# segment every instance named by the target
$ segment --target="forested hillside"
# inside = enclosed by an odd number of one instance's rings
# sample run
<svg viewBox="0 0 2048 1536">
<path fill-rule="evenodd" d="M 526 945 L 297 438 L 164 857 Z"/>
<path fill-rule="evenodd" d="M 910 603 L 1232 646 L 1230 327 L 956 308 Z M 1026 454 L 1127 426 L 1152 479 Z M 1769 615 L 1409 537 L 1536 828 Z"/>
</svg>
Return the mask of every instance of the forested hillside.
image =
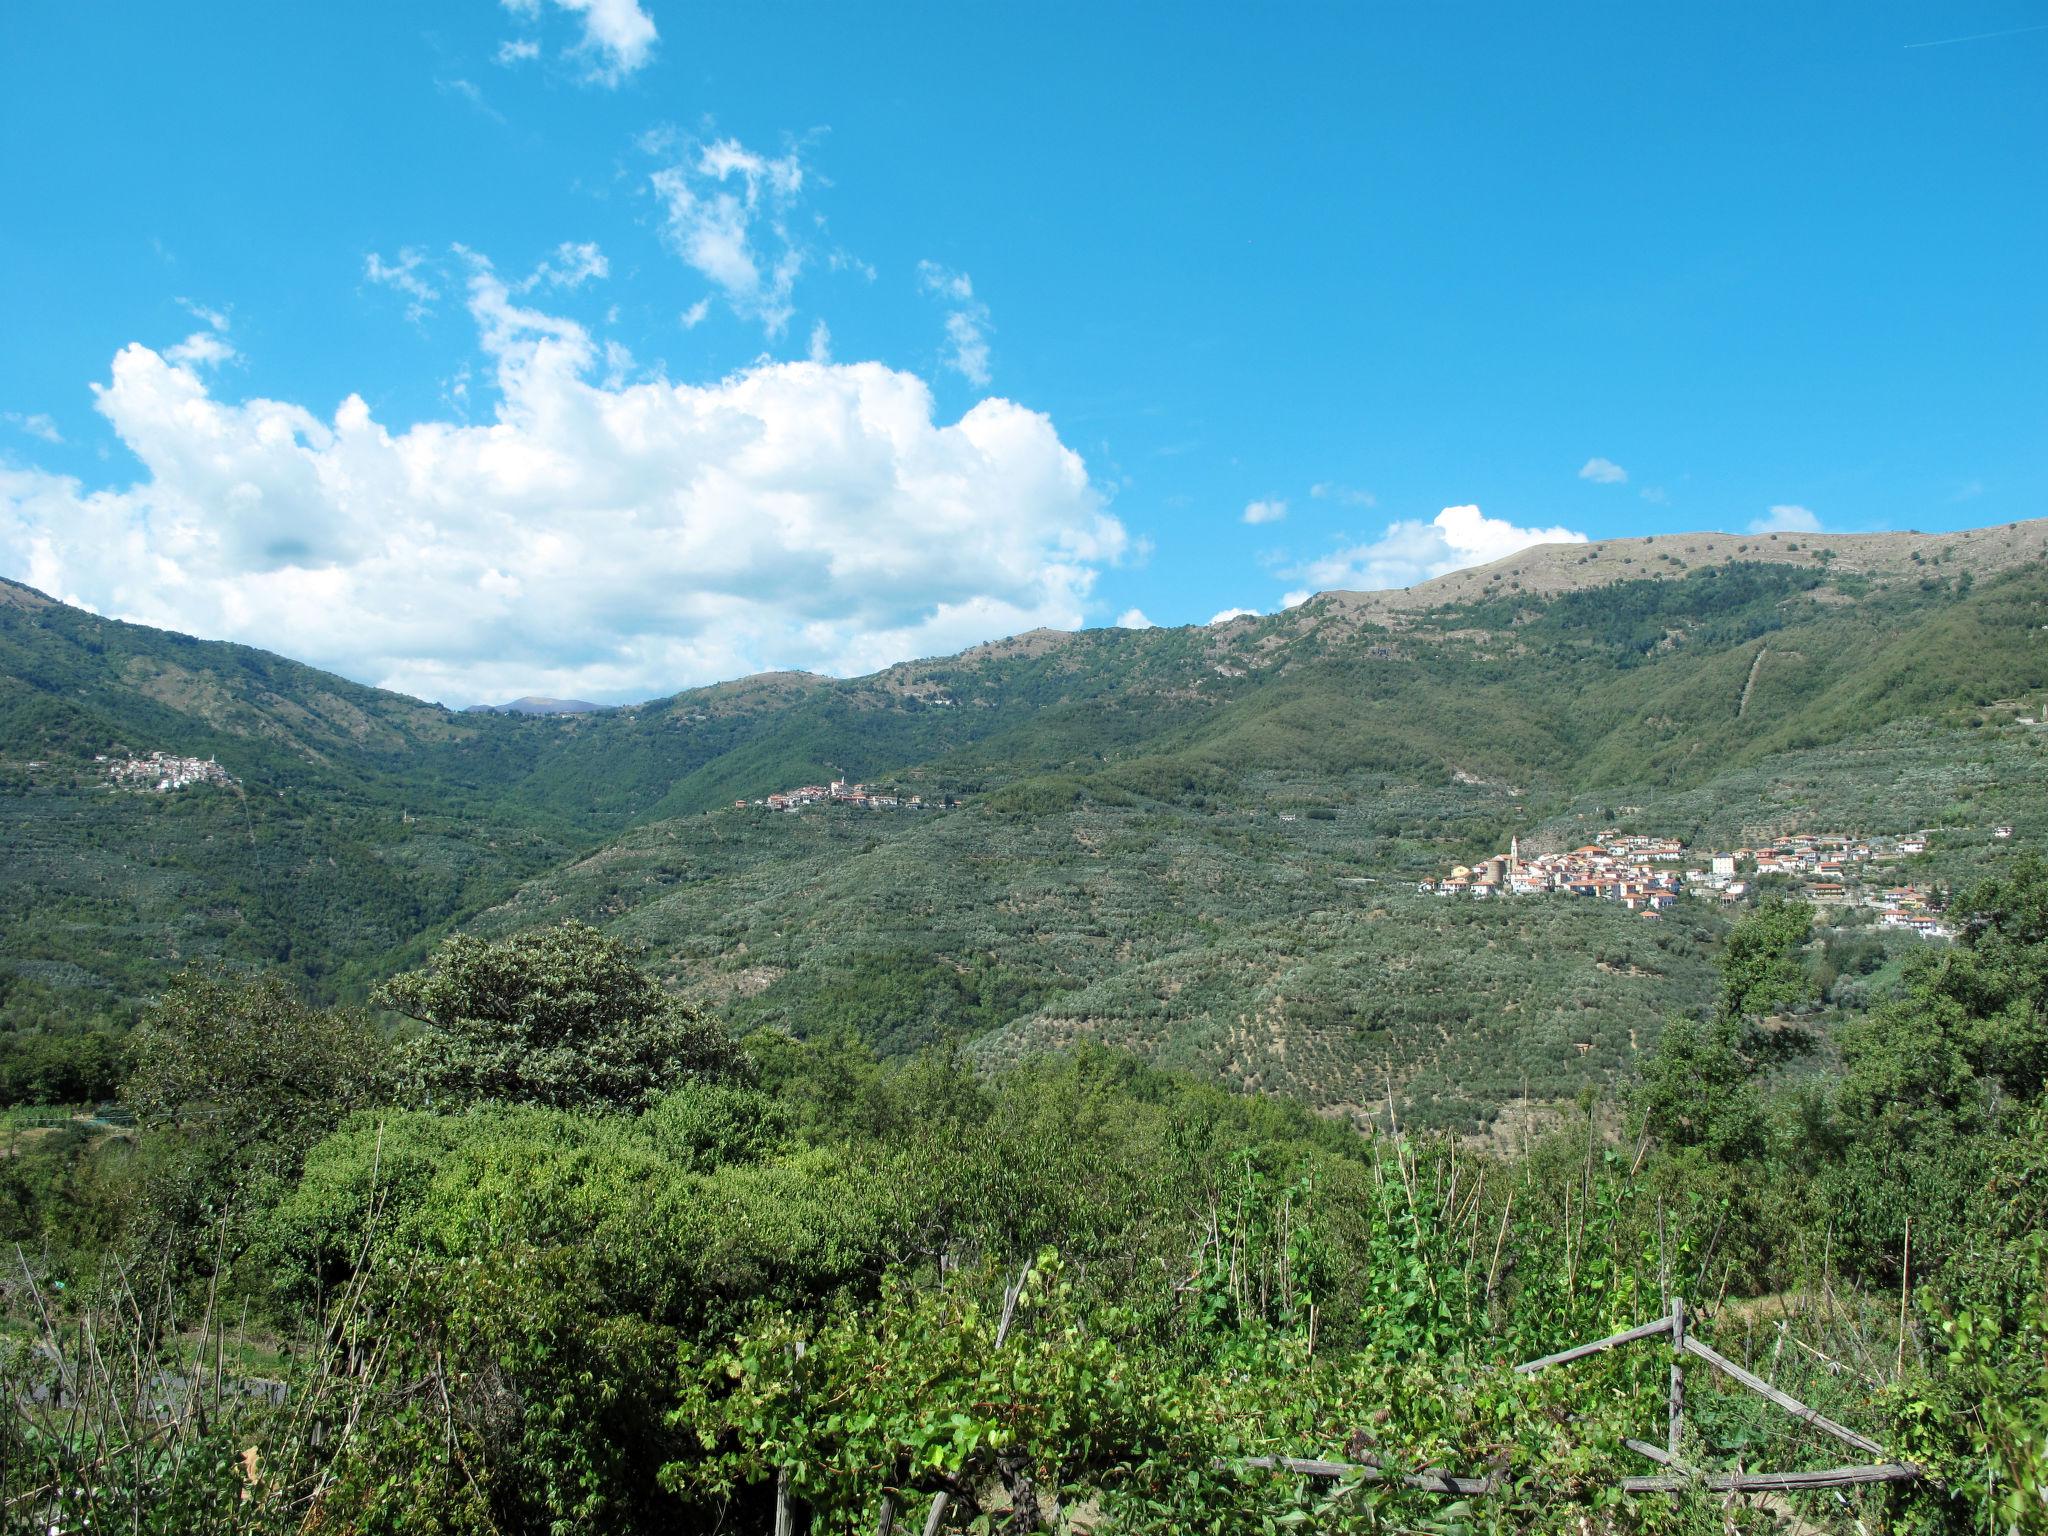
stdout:
<svg viewBox="0 0 2048 1536">
<path fill-rule="evenodd" d="M 1415 895 L 1416 882 L 1520 837 L 1533 851 L 1620 825 L 1697 841 L 1813 830 L 1937 830 L 1915 877 L 1954 883 L 1992 859 L 1991 826 L 2041 836 L 2044 732 L 2017 722 L 2048 704 L 2048 567 L 2024 559 L 2043 524 L 1935 539 L 1671 542 L 1668 550 L 1529 555 L 1374 603 L 1331 594 L 1279 615 L 1204 629 L 1039 634 L 850 681 L 777 673 L 599 714 L 532 717 L 448 710 L 361 687 L 273 656 L 98 619 L 9 585 L 0 609 L 7 865 L 0 881 L 9 1021 L 17 1028 L 122 1018 L 190 959 L 283 968 L 318 997 L 357 998 L 456 926 L 498 934 L 572 914 L 636 938 L 683 994 L 804 1036 L 850 1028 L 889 1051 L 960 1040 L 989 1062 L 1090 1038 L 1359 1119 L 1381 1114 L 1479 1130 L 1508 1109 L 1632 1079 L 1666 1017 L 1685 1008 L 1725 919 L 1691 902 L 1652 932 L 1606 907 L 1551 902 L 1478 913 Z M 944 812 L 734 809 L 732 802 L 841 776 L 960 804 Z M 108 763 L 152 751 L 215 759 L 231 781 L 157 792 L 110 782 Z"/>
</svg>

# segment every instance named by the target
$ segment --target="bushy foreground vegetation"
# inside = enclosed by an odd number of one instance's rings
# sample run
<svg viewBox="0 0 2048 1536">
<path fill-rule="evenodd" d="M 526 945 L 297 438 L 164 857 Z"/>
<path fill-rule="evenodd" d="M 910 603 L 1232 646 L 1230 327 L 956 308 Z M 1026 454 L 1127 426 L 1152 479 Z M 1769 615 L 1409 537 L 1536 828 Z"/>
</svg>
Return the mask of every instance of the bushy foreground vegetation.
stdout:
<svg viewBox="0 0 2048 1536">
<path fill-rule="evenodd" d="M 1512 1158 L 1436 1136 L 1368 1137 L 1275 1099 L 1234 1095 L 1093 1047 L 981 1077 L 946 1047 L 886 1063 L 854 1038 L 757 1032 L 738 1042 L 649 982 L 615 941 L 578 925 L 447 947 L 379 999 L 417 1022 L 397 1041 L 366 1016 L 308 1007 L 277 983 L 188 975 L 147 1016 L 126 1095 L 140 1123 L 18 1127 L 0 1169 L 0 1223 L 10 1238 L 0 1496 L 11 1528 L 26 1530 L 476 1532 L 768 1531 L 779 1503 L 818 1532 L 924 1527 L 993 1531 L 1760 1530 L 1791 1510 L 1823 1531 L 2040 1530 L 2048 1504 L 2048 871 L 2029 860 L 1963 902 L 1964 942 L 1911 965 L 1900 988 L 1827 1043 L 1828 1072 L 1786 1070 L 1816 1044 L 1789 1018 L 1819 983 L 1806 910 L 1768 904 L 1732 934 L 1694 1018 L 1668 1029 L 1626 1106 L 1596 1100 Z M 1654 1318 L 1683 1296 L 1696 1334 L 1927 1471 L 1922 1481 L 1762 1500 L 1620 1492 L 1618 1478 L 1653 1470 L 1623 1439 L 1661 1440 L 1668 1346 L 1649 1342 L 1527 1376 L 1514 1363 Z M 1701 1469 L 1829 1466 L 1843 1449 L 1694 1364 L 1681 1460 Z M 1331 1458 L 1381 1474 L 1320 1478 L 1248 1465 L 1266 1456 Z M 1423 1469 L 1473 1480 L 1462 1492 L 1410 1486 Z"/>
</svg>

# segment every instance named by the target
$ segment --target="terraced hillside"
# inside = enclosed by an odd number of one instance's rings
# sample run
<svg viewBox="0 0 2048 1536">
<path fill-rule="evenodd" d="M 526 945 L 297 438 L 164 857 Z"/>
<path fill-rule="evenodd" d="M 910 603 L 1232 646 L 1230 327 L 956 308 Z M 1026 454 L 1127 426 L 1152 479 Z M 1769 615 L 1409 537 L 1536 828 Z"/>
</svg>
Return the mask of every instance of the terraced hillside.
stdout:
<svg viewBox="0 0 2048 1536">
<path fill-rule="evenodd" d="M 597 854 L 536 881 L 479 923 L 494 932 L 573 914 L 645 940 L 674 983 L 746 1022 L 813 1032 L 852 1028 L 900 1049 L 957 1036 L 985 1059 L 1013 1058 L 1091 1037 L 1356 1118 L 1386 1112 L 1475 1128 L 1521 1100 L 1551 1102 L 1627 1078 L 1669 1014 L 1698 1007 L 1721 913 L 1691 901 L 1653 928 L 1615 908 L 1553 899 L 1473 906 L 1416 895 L 1414 881 L 1521 835 L 1530 850 L 1574 844 L 1610 825 L 1729 842 L 1801 829 L 1940 830 L 1907 875 L 1948 881 L 2048 835 L 2048 732 L 2021 722 L 2048 687 L 2042 572 L 1856 593 L 1817 573 L 1738 565 L 1667 583 L 1638 582 L 1543 602 L 1466 605 L 1415 617 L 1398 637 L 1268 647 L 1264 680 L 1247 664 L 1199 704 L 1092 692 L 1114 635 L 1035 646 L 1003 658 L 1042 687 L 1068 686 L 1025 723 L 907 769 L 908 782 L 969 793 L 967 808 L 946 814 L 721 810 L 651 821 Z M 967 698 L 981 680 L 965 668 L 928 675 Z M 1129 749 L 1116 744 L 1138 713 L 1153 723 Z M 1241 627 L 1249 650 L 1286 618 Z"/>
<path fill-rule="evenodd" d="M 1697 839 L 1805 827 L 1943 827 L 1920 872 L 1939 879 L 2046 836 L 2042 712 L 2048 690 L 2048 523 L 1967 535 L 1765 540 L 1710 536 L 1543 549 L 1397 595 L 1328 594 L 1283 614 L 1203 629 L 1036 634 L 847 681 L 777 673 L 596 715 L 453 714 L 263 655 L 101 620 L 15 587 L 0 588 L 0 809 L 12 858 L 0 876 L 0 961 L 42 1009 L 121 1009 L 194 955 L 287 967 L 319 991 L 356 996 L 453 924 L 497 932 L 575 914 L 645 939 L 673 981 L 747 1025 L 859 1032 L 896 1050 L 955 1040 L 993 1061 L 1093 1037 L 1355 1117 L 1388 1113 L 1477 1126 L 1520 1100 L 1549 1101 L 1626 1077 L 1668 1014 L 1698 1006 L 1721 913 L 1692 906 L 1655 928 L 1600 906 L 1525 901 L 1483 912 L 1415 894 L 1415 881 L 1521 837 L 1534 850 L 1620 823 Z M 731 803 L 839 775 L 964 802 L 948 812 L 771 814 Z M 113 788 L 96 756 L 149 750 L 215 756 L 236 782 L 158 794 Z"/>
</svg>

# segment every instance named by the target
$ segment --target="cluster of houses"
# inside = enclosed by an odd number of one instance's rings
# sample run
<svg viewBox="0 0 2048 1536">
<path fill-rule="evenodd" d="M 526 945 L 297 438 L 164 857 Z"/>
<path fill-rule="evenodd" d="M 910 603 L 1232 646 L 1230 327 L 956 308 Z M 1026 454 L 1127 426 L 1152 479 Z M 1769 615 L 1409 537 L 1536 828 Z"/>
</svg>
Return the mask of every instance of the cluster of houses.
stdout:
<svg viewBox="0 0 2048 1536">
<path fill-rule="evenodd" d="M 215 760 L 167 754 L 159 751 L 144 757 L 113 758 L 105 755 L 96 756 L 95 762 L 104 766 L 108 779 L 117 786 L 166 793 L 199 784 L 231 785 L 234 781 Z"/>
<path fill-rule="evenodd" d="M 864 784 L 835 780 L 825 786 L 810 785 L 752 800 L 736 799 L 733 805 L 738 810 L 751 806 L 794 814 L 807 805 L 834 804 L 869 809 L 892 810 L 921 810 L 941 808 L 941 802 L 928 802 L 920 795 L 905 796 L 868 790 Z"/>
<path fill-rule="evenodd" d="M 1424 893 L 1481 898 L 1514 895 L 1568 894 L 1614 901 L 1653 918 L 1672 905 L 1682 890 L 1731 902 L 1747 898 L 1763 875 L 1784 876 L 1802 898 L 1823 906 L 1871 907 L 1882 925 L 1940 938 L 1953 936 L 1940 919 L 1932 891 L 1877 877 L 1875 869 L 1926 851 L 1928 834 L 1924 831 L 1889 837 L 1861 837 L 1832 833 L 1793 835 L 1761 846 L 1695 855 L 1679 839 L 1608 831 L 1593 842 L 1568 851 L 1522 857 L 1516 838 L 1508 851 L 1471 866 L 1457 865 L 1442 879 L 1420 885 Z M 2012 829 L 2000 826 L 1993 837 L 2009 839 Z"/>
<path fill-rule="evenodd" d="M 1569 894 L 1615 901 L 1630 909 L 1654 916 L 1674 904 L 1680 889 L 1680 864 L 1686 852 L 1679 840 L 1609 832 L 1596 842 L 1564 852 L 1521 856 L 1518 839 L 1512 839 L 1507 855 L 1496 855 L 1474 866 L 1456 865 L 1444 879 L 1422 883 L 1421 890 L 1444 896 L 1467 895 L 1479 899 L 1511 895 Z"/>
</svg>

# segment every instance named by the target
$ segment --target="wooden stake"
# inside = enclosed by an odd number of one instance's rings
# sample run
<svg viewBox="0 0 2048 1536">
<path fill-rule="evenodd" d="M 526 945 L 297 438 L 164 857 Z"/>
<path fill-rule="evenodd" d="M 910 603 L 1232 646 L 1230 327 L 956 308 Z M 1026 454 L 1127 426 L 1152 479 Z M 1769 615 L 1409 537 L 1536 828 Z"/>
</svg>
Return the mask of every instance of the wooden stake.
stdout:
<svg viewBox="0 0 2048 1536">
<path fill-rule="evenodd" d="M 789 1472 L 787 1467 L 778 1469 L 776 1485 L 774 1527 L 775 1536 L 794 1536 L 794 1516 L 793 1505 L 789 1489 Z"/>
<path fill-rule="evenodd" d="M 895 1526 L 895 1501 L 891 1495 L 885 1494 L 881 1500 L 880 1517 L 877 1530 L 877 1536 L 894 1536 Z"/>
<path fill-rule="evenodd" d="M 1667 1452 L 1673 1464 L 1679 1461 L 1684 1409 L 1684 1388 L 1682 1360 L 1686 1342 L 1684 1304 L 1682 1298 L 1674 1296 L 1670 1320 L 1673 1345 L 1673 1356 L 1670 1368 L 1669 1388 Z"/>
<path fill-rule="evenodd" d="M 1698 1478 L 1702 1486 L 1713 1491 L 1754 1491 L 1827 1488 L 1916 1479 L 1923 1475 L 1921 1468 L 1908 1462 L 1819 1469 L 1814 1471 L 1711 1473 Z M 1692 1475 L 1666 1475 L 1623 1478 L 1618 1486 L 1626 1493 L 1683 1491 L 1694 1483 Z"/>
<path fill-rule="evenodd" d="M 941 1492 L 935 1496 L 923 1529 L 923 1536 L 937 1536 L 942 1527 L 950 1500 L 948 1494 Z"/>
<path fill-rule="evenodd" d="M 1370 1482 L 1387 1480 L 1391 1475 L 1384 1469 L 1372 1464 L 1308 1458 L 1253 1456 L 1230 1462 L 1219 1460 L 1214 1464 L 1220 1469 L 1235 1466 L 1247 1469 L 1274 1469 L 1311 1477 L 1339 1479 L 1348 1477 Z M 1496 1475 L 1477 1478 L 1454 1475 L 1431 1466 L 1417 1472 L 1398 1475 L 1398 1481 L 1410 1487 L 1433 1492 L 1469 1494 L 1488 1494 L 1499 1486 Z"/>
<path fill-rule="evenodd" d="M 1676 1466 L 1676 1459 L 1663 1448 L 1632 1438 L 1624 1438 L 1624 1446 L 1661 1465 Z"/>
<path fill-rule="evenodd" d="M 1029 1275 L 1031 1266 L 1028 1261 L 1021 1270 L 1015 1282 L 1007 1288 L 994 1341 L 994 1349 L 999 1350 L 1003 1347 L 1013 1323 L 1018 1302 Z"/>
<path fill-rule="evenodd" d="M 794 1536 L 794 1508 L 789 1486 L 789 1468 L 785 1466 L 778 1469 L 776 1483 L 774 1527 L 774 1536 Z M 805 1355 L 805 1343 L 799 1339 L 794 1345 L 792 1353 L 793 1362 L 800 1363 Z"/>
<path fill-rule="evenodd" d="M 1684 1341 L 1683 1348 L 1779 1406 L 1796 1418 L 1872 1455 L 1883 1455 L 1882 1448 L 1869 1438 L 1830 1419 L 1733 1362 L 1689 1334 Z"/>
<path fill-rule="evenodd" d="M 1895 1362 L 1895 1380 L 1903 1377 L 1903 1361 L 1907 1328 L 1911 1243 L 1911 1219 L 1909 1214 L 1905 1219 L 1904 1249 L 1902 1257 L 1902 1265 L 1897 1354 Z"/>
<path fill-rule="evenodd" d="M 1666 1333 L 1672 1328 L 1672 1318 L 1667 1315 L 1656 1320 L 1594 1342 L 1584 1344 L 1547 1356 L 1517 1365 L 1515 1369 L 1518 1373 L 1528 1374 L 1643 1339 Z"/>
</svg>

